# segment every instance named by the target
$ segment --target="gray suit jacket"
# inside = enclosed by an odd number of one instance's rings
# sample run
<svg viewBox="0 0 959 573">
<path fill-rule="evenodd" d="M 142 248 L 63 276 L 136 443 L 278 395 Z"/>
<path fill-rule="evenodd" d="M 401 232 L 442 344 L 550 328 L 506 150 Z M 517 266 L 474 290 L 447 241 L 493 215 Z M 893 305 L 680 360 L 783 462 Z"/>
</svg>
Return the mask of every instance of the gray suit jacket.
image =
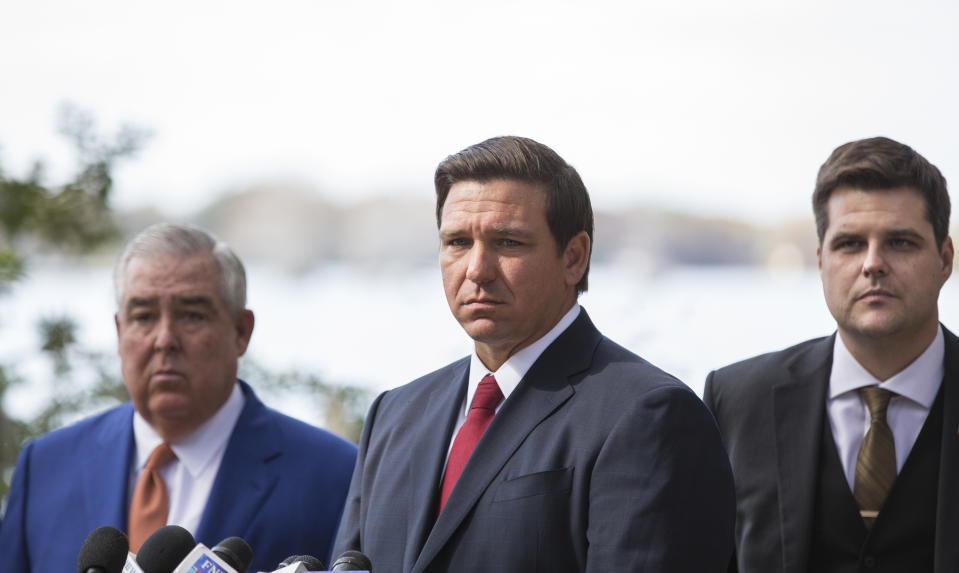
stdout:
<svg viewBox="0 0 959 573">
<path fill-rule="evenodd" d="M 834 339 L 835 335 L 805 342 L 784 350 L 755 357 L 709 373 L 703 397 L 719 424 L 733 468 L 737 494 L 736 561 L 733 568 L 743 573 L 803 573 L 807 571 L 811 540 L 815 487 Z M 959 345 L 959 340 L 945 328 L 945 378 L 943 382 L 943 429 L 939 479 L 935 550 L 935 573 L 959 571 L 959 544 L 953 539 L 959 531 Z"/>
<path fill-rule="evenodd" d="M 470 359 L 463 359 L 400 388 L 384 393 L 374 402 L 367 419 L 335 552 L 353 548 L 369 555 L 376 573 L 403 573 L 491 571 L 533 573 L 640 571 L 709 573 L 723 571 L 731 555 L 734 503 L 730 469 L 714 422 L 700 400 L 685 385 L 600 335 L 583 310 L 574 323 L 541 355 L 499 411 L 474 451 L 443 511 L 437 518 L 437 500 L 445 458 L 458 408 L 464 398 Z"/>
</svg>

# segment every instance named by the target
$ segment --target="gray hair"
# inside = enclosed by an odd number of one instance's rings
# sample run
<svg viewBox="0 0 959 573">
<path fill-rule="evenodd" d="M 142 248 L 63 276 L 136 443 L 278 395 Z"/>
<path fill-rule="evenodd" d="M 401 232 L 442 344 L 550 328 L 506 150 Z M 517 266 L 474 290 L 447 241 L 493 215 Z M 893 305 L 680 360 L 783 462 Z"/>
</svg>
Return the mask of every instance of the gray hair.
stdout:
<svg viewBox="0 0 959 573">
<path fill-rule="evenodd" d="M 114 268 L 114 284 L 118 308 L 122 303 L 125 284 L 125 274 L 131 260 L 135 258 L 147 258 L 163 254 L 185 257 L 206 254 L 211 254 L 219 267 L 221 295 L 228 309 L 236 317 L 246 308 L 246 276 L 243 264 L 229 246 L 206 231 L 196 226 L 159 223 L 146 228 L 129 241 L 120 256 Z"/>
</svg>

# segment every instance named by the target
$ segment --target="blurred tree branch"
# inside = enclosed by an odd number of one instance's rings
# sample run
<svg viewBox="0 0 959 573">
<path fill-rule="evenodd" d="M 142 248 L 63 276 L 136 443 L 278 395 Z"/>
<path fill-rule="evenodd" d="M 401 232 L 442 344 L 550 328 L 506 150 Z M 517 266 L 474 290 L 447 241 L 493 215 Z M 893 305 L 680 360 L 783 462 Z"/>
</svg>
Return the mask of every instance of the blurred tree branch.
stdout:
<svg viewBox="0 0 959 573">
<path fill-rule="evenodd" d="M 25 177 L 18 178 L 0 167 L 0 294 L 23 275 L 29 253 L 44 247 L 77 253 L 86 252 L 117 238 L 117 228 L 108 202 L 113 185 L 111 172 L 118 160 L 133 157 L 151 135 L 148 130 L 127 125 L 121 127 L 115 135 L 109 138 L 101 136 L 91 113 L 66 103 L 59 112 L 59 132 L 73 143 L 78 163 L 76 174 L 64 184 L 57 186 L 47 185 L 45 164 L 37 159 Z M 75 325 L 70 318 L 43 320 L 40 325 L 44 351 L 52 358 L 58 387 L 51 402 L 31 421 L 16 420 L 8 415 L 4 400 L 9 389 L 23 382 L 8 365 L 0 365 L 0 494 L 6 493 L 12 467 L 19 451 L 26 439 L 46 432 L 60 425 L 67 414 L 89 408 L 92 401 L 117 394 L 116 376 L 103 375 L 93 393 L 69 383 L 72 347 L 76 344 Z M 87 360 L 96 363 L 97 357 L 87 356 Z"/>
<path fill-rule="evenodd" d="M 286 396 L 311 397 L 327 429 L 355 443 L 359 440 L 367 409 L 372 399 L 371 392 L 355 385 L 327 383 L 315 374 L 289 371 L 285 372 L 276 372 L 268 370 L 249 358 L 244 358 L 240 365 L 240 376 L 256 387 L 261 388 L 279 397 L 285 394 Z"/>
</svg>

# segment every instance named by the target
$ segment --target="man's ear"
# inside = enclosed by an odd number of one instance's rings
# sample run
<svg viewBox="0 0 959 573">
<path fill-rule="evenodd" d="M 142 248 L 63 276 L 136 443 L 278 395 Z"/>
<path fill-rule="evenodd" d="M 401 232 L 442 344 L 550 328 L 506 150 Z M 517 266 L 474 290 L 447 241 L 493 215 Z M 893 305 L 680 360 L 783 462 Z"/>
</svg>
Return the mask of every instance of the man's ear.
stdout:
<svg viewBox="0 0 959 573">
<path fill-rule="evenodd" d="M 253 312 L 248 309 L 244 309 L 237 317 L 235 321 L 235 325 L 237 337 L 236 339 L 238 356 L 242 356 L 245 352 L 249 344 L 254 327 L 255 320 Z"/>
<path fill-rule="evenodd" d="M 940 255 L 942 260 L 942 284 L 944 284 L 951 275 L 953 268 L 955 252 L 954 251 L 954 246 L 951 237 L 947 236 L 943 242 L 943 243 Z"/>
<path fill-rule="evenodd" d="M 568 285 L 574 286 L 579 283 L 587 267 L 589 259 L 591 242 L 588 235 L 585 231 L 581 231 L 570 239 L 563 252 L 563 256 L 566 274 L 566 281 Z"/>
</svg>

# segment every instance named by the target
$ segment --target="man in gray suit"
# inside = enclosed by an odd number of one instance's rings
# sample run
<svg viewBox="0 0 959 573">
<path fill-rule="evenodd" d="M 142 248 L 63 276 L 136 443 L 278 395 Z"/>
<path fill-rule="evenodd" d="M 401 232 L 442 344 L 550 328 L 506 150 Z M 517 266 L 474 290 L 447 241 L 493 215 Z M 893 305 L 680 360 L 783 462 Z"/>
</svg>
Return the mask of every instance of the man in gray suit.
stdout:
<svg viewBox="0 0 959 573">
<path fill-rule="evenodd" d="M 442 280 L 451 311 L 474 343 L 473 354 L 377 398 L 369 412 L 335 552 L 351 549 L 367 553 L 377 573 L 463 572 L 484 570 L 523 573 L 646 571 L 706 573 L 724 571 L 731 554 L 734 505 L 730 469 L 714 422 L 700 400 L 682 383 L 601 335 L 576 299 L 586 289 L 593 225 L 589 196 L 577 172 L 548 147 L 526 138 L 500 137 L 477 144 L 442 161 L 435 174 Z"/>
<path fill-rule="evenodd" d="M 938 322 L 938 295 L 952 271 L 954 252 L 948 233 L 950 205 L 945 180 L 938 169 L 909 147 L 884 137 L 846 143 L 835 150 L 820 169 L 813 199 L 819 241 L 818 260 L 826 303 L 837 324 L 837 333 L 717 370 L 706 378 L 705 400 L 719 423 L 734 470 L 738 500 L 736 542 L 738 570 L 746 573 L 880 571 L 927 571 L 939 573 L 959 570 L 959 487 L 959 340 Z"/>
</svg>

